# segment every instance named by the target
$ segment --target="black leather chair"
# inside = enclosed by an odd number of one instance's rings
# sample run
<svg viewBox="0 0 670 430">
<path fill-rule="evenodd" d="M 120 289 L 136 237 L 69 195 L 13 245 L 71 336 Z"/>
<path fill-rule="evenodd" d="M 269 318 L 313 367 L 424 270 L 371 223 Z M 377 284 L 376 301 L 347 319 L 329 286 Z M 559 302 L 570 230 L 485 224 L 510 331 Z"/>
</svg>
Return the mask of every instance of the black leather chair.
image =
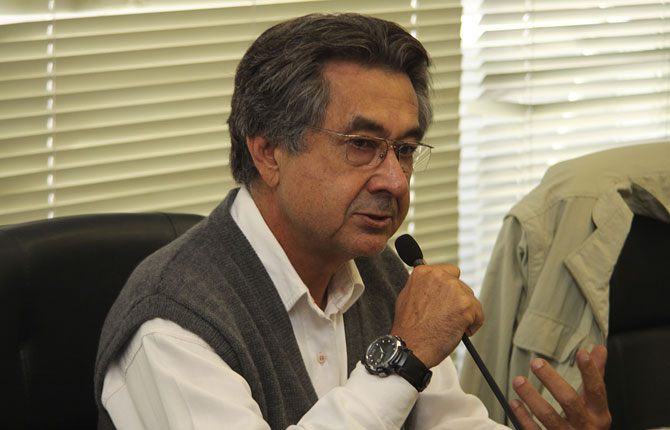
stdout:
<svg viewBox="0 0 670 430">
<path fill-rule="evenodd" d="M 97 428 L 97 416 L 92 378 L 100 330 L 107 312 L 134 267 L 149 254 L 171 241 L 200 220 L 203 216 L 188 214 L 143 213 L 139 214 L 105 214 L 64 217 L 0 227 L 0 346 L 0 386 L 3 393 L 0 422 L 0 427 L 14 429 Z"/>
<path fill-rule="evenodd" d="M 670 224 L 647 217 L 636 215 L 610 280 L 610 306 L 608 346 L 608 358 L 605 377 L 609 405 L 614 420 L 610 430 L 638 430 L 670 426 L 670 312 Z"/>
</svg>

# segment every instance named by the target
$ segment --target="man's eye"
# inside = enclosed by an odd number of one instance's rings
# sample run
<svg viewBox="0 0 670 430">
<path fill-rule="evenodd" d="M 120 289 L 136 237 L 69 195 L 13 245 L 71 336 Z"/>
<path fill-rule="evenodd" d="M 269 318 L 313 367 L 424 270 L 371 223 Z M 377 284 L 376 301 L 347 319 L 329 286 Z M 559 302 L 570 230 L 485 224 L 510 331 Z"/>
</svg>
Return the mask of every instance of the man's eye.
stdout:
<svg viewBox="0 0 670 430">
<path fill-rule="evenodd" d="M 352 138 L 348 140 L 347 139 L 347 143 L 350 148 L 359 151 L 372 152 L 376 151 L 378 144 L 375 140 L 362 138 Z"/>
<path fill-rule="evenodd" d="M 407 158 L 411 158 L 416 150 L 418 146 L 407 144 L 403 144 L 398 147 L 398 155 L 401 157 Z"/>
</svg>

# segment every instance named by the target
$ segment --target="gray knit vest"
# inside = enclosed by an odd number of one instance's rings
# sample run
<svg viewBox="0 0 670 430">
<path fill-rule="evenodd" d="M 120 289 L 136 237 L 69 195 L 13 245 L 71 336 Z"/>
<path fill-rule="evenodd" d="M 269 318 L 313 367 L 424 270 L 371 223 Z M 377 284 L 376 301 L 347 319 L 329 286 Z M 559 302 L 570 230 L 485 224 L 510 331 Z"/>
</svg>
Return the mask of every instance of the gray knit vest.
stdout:
<svg viewBox="0 0 670 430">
<path fill-rule="evenodd" d="M 275 287 L 258 257 L 230 215 L 230 208 L 238 191 L 234 189 L 209 216 L 182 236 L 150 256 L 136 268 L 109 312 L 103 327 L 98 350 L 95 374 L 95 394 L 99 410 L 99 429 L 113 428 L 110 418 L 100 403 L 103 379 L 108 365 L 121 352 L 128 341 L 143 322 L 159 317 L 173 321 L 204 339 L 228 365 L 246 379 L 265 419 L 273 429 L 285 429 L 288 425 L 297 423 L 316 401 L 317 397 L 302 359 L 289 318 Z M 368 344 L 377 337 L 390 331 L 393 319 L 395 298 L 409 276 L 404 266 L 388 247 L 379 256 L 355 259 L 365 286 L 365 293 L 344 315 L 349 373 L 362 357 Z"/>
</svg>

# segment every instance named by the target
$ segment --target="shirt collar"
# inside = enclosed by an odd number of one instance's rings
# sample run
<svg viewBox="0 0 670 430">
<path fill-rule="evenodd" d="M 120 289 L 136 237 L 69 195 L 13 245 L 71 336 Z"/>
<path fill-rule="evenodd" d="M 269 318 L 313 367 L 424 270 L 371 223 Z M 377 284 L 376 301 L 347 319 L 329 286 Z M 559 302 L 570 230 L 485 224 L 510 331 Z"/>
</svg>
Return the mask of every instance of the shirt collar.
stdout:
<svg viewBox="0 0 670 430">
<path fill-rule="evenodd" d="M 325 311 L 326 316 L 339 312 L 345 313 L 358 299 L 362 294 L 364 290 L 364 285 L 361 277 L 356 265 L 353 260 L 349 260 L 335 273 L 328 287 L 328 299 Z"/>
<path fill-rule="evenodd" d="M 247 239 L 259 258 L 272 280 L 287 311 L 291 310 L 302 297 L 307 296 L 313 304 L 306 286 L 290 262 L 283 249 L 265 222 L 248 190 L 243 186 L 238 193 L 231 208 L 231 216 Z M 331 280 L 328 289 L 328 299 L 325 312 L 326 316 L 339 312 L 345 312 L 360 297 L 364 290 L 364 286 L 359 272 L 353 260 L 350 260 L 339 268 Z"/>
</svg>

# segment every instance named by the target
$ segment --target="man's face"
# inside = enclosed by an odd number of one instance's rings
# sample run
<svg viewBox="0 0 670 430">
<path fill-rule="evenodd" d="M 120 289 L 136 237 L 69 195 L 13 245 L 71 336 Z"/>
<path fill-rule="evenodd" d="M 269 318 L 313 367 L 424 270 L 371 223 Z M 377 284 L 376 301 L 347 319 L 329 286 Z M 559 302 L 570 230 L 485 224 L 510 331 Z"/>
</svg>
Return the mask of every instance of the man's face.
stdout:
<svg viewBox="0 0 670 430">
<path fill-rule="evenodd" d="M 280 150 L 280 168 L 277 195 L 280 212 L 280 231 L 276 233 L 282 245 L 300 253 L 308 253 L 325 258 L 346 259 L 380 253 L 390 237 L 399 227 L 408 212 L 410 174 L 404 173 L 392 149 L 378 166 L 353 166 L 348 163 L 345 154 L 344 138 L 309 128 L 305 138 L 307 149 L 296 155 L 287 154 Z M 367 68 L 350 62 L 328 62 L 322 72 L 330 87 L 330 98 L 322 128 L 349 134 L 375 136 L 408 141 L 416 141 L 419 127 L 417 99 L 409 78 L 405 74 L 378 68 Z"/>
</svg>

